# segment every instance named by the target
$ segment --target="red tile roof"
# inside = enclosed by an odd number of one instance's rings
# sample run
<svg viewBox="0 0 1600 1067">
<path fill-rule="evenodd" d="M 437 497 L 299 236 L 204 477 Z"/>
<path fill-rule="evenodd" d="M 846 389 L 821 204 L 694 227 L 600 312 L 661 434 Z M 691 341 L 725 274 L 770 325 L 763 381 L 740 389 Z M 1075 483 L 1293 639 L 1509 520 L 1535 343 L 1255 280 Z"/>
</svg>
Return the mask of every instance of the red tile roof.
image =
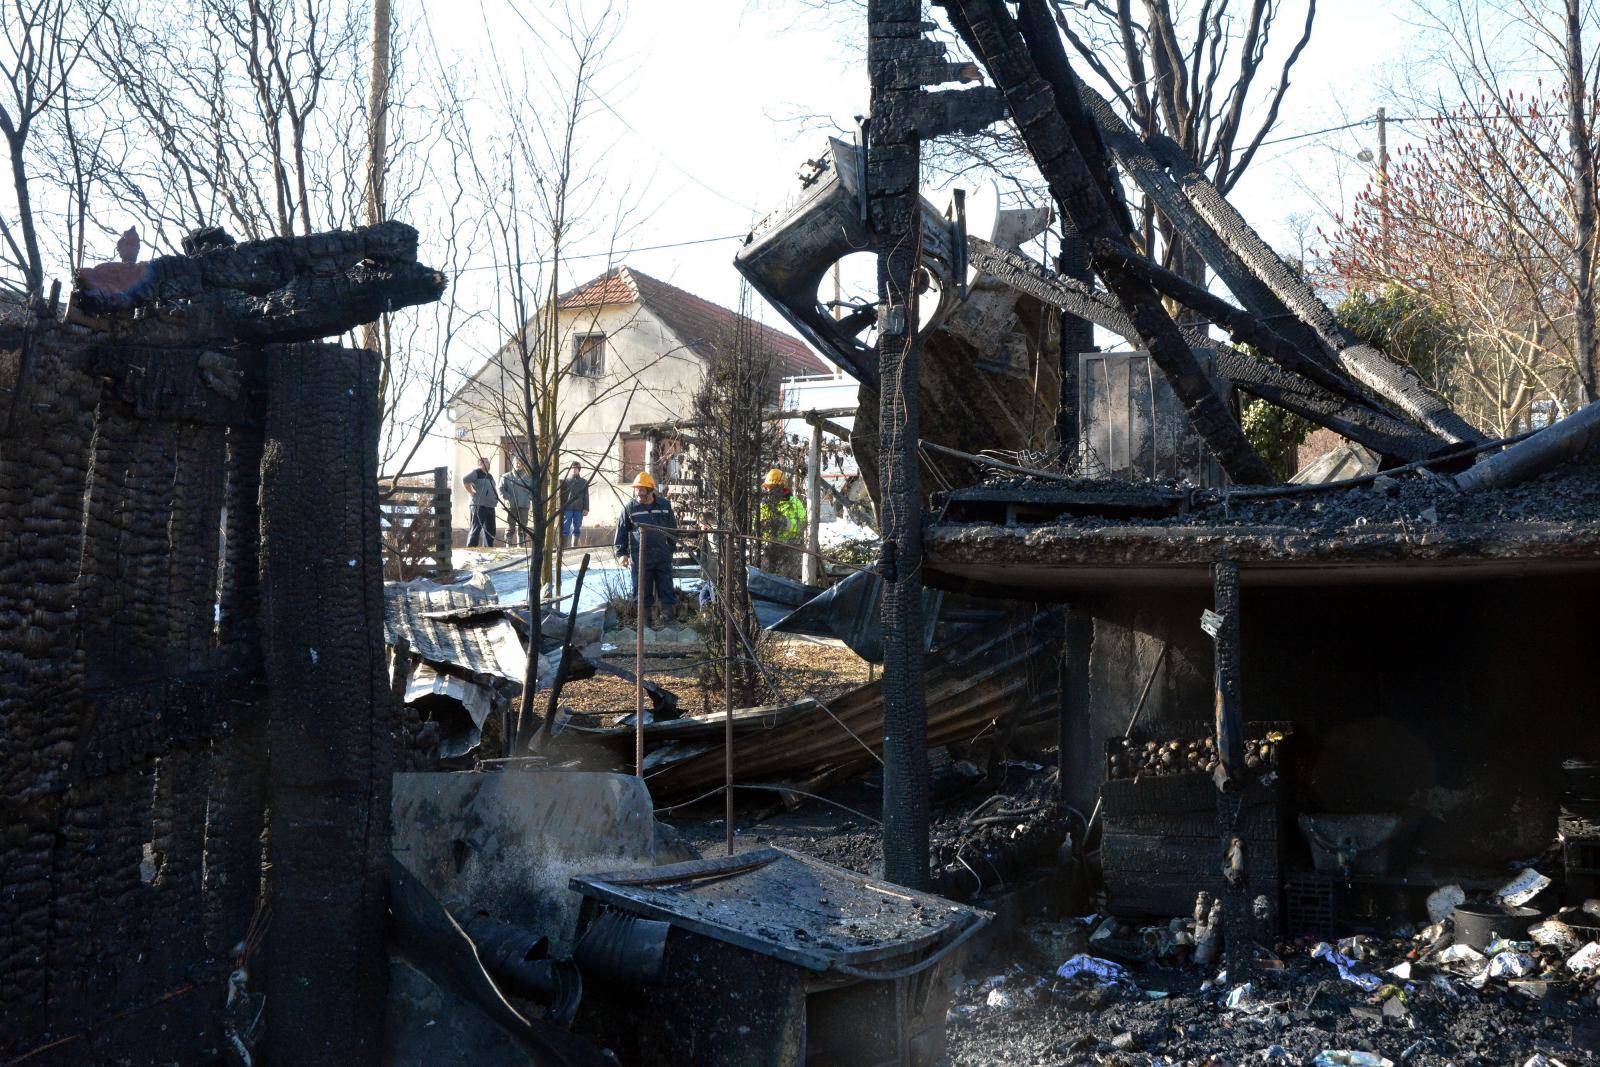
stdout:
<svg viewBox="0 0 1600 1067">
<path fill-rule="evenodd" d="M 740 314 L 627 266 L 621 266 L 561 295 L 558 306 L 565 309 L 637 302 L 648 310 L 684 344 L 703 357 L 708 357 L 719 342 L 731 336 L 740 319 Z M 770 352 L 780 376 L 833 374 L 833 367 L 817 356 L 801 340 L 753 320 L 748 320 L 757 338 Z"/>
</svg>

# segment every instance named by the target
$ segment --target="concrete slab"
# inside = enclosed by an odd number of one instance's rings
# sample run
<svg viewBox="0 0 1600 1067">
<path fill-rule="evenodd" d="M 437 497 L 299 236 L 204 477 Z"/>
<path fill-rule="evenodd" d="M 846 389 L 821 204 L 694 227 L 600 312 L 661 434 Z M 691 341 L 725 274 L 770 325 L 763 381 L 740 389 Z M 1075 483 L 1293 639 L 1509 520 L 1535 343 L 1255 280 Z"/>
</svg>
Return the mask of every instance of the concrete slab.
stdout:
<svg viewBox="0 0 1600 1067">
<path fill-rule="evenodd" d="M 548 937 L 556 955 L 570 951 L 581 898 L 567 887 L 573 875 L 694 859 L 693 851 L 669 839 L 670 831 L 655 822 L 649 792 L 638 778 L 610 773 L 517 770 L 492 773 L 404 773 L 393 776 L 393 854 L 450 908 L 477 907 Z"/>
</svg>

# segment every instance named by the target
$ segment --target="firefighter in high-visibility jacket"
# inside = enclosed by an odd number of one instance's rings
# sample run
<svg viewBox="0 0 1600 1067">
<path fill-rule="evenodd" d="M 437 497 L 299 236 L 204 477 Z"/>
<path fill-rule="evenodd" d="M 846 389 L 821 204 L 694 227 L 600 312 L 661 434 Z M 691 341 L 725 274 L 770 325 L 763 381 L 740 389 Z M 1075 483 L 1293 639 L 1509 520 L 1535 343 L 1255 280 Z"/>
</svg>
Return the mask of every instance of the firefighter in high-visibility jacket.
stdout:
<svg viewBox="0 0 1600 1067">
<path fill-rule="evenodd" d="M 785 474 L 779 468 L 771 468 L 762 483 L 763 497 L 759 511 L 759 519 L 764 539 L 763 553 L 767 561 L 767 569 L 781 576 L 798 579 L 800 575 L 807 518 L 805 503 L 791 491 Z"/>
</svg>

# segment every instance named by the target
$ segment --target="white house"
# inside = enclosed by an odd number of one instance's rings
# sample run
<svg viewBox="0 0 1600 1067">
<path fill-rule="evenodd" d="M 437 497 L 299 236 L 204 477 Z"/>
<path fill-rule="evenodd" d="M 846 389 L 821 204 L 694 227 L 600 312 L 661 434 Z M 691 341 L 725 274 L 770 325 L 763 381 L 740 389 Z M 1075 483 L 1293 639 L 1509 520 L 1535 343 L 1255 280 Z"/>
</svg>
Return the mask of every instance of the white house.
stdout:
<svg viewBox="0 0 1600 1067">
<path fill-rule="evenodd" d="M 563 294 L 558 300 L 558 339 L 571 370 L 563 377 L 558 394 L 559 423 L 573 426 L 564 443 L 561 469 L 577 459 L 590 481 L 590 510 L 585 543 L 607 541 L 622 505 L 631 495 L 628 486 L 645 462 L 646 443 L 639 427 L 690 419 L 708 358 L 735 335 L 741 317 L 735 312 L 624 265 Z M 446 412 L 452 437 L 452 524 L 462 542 L 469 523 L 468 503 L 460 480 L 486 455 L 496 478 L 507 469 L 513 455 L 507 413 L 520 407 L 519 382 L 504 373 L 506 360 L 491 358 L 453 397 Z M 799 339 L 751 320 L 752 334 L 769 349 L 778 376 L 832 374 L 831 369 Z"/>
</svg>

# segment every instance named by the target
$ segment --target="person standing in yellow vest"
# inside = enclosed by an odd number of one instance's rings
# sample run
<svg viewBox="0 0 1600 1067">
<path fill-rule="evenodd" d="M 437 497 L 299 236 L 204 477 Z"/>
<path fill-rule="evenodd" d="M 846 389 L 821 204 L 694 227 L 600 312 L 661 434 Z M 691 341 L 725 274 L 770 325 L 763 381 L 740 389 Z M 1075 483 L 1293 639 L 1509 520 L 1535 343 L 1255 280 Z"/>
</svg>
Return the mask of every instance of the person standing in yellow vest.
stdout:
<svg viewBox="0 0 1600 1067">
<path fill-rule="evenodd" d="M 762 547 L 770 571 L 783 576 L 797 579 L 800 575 L 807 516 L 805 504 L 790 488 L 784 472 L 775 467 L 770 469 L 762 483 L 763 496 L 759 511 L 761 536 L 768 541 Z"/>
</svg>

